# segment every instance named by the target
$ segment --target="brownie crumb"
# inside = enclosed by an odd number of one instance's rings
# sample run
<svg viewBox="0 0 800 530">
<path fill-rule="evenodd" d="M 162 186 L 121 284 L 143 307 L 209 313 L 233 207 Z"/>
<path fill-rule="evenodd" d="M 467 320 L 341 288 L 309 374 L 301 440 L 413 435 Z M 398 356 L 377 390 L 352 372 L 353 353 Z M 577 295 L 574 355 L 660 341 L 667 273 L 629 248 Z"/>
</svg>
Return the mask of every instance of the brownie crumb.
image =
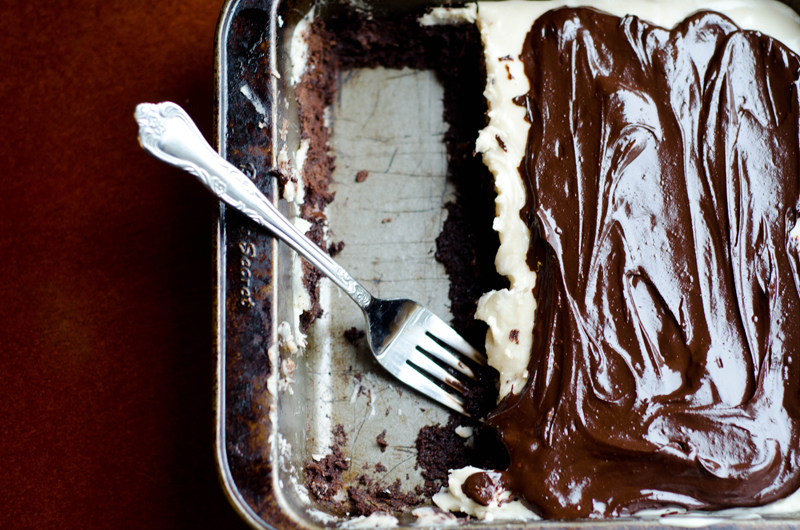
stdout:
<svg viewBox="0 0 800 530">
<path fill-rule="evenodd" d="M 509 340 L 517 344 L 519 344 L 519 330 L 515 329 L 512 329 L 509 334 Z"/>
<path fill-rule="evenodd" d="M 335 445 L 341 447 L 347 444 L 348 438 L 343 426 L 341 424 L 337 424 L 333 431 L 334 441 Z"/>
<path fill-rule="evenodd" d="M 402 493 L 401 488 L 401 482 L 399 478 L 391 485 L 387 486 L 363 474 L 357 482 L 362 485 L 351 486 L 347 490 L 351 516 L 368 516 L 377 512 L 403 512 L 422 503 L 424 499 L 413 493 Z"/>
<path fill-rule="evenodd" d="M 313 461 L 307 464 L 305 473 L 306 477 L 306 482 L 311 492 L 320 502 L 330 505 L 336 505 L 335 497 L 343 485 L 342 477 L 342 473 L 349 469 L 349 463 L 342 453 L 340 448 L 336 447 L 331 454 L 317 462 Z"/>
<path fill-rule="evenodd" d="M 466 446 L 465 440 L 455 433 L 455 428 L 461 424 L 461 419 L 451 416 L 446 426 L 443 427 L 439 424 L 423 427 L 420 431 L 415 443 L 417 451 L 417 466 L 422 469 L 421 474 L 424 480 L 423 495 L 430 498 L 442 488 L 447 485 L 448 470 L 460 468 L 473 464 L 473 460 L 470 448 Z"/>
<path fill-rule="evenodd" d="M 340 423 L 333 431 L 334 443 L 330 448 L 332 453 L 317 461 L 311 461 L 306 466 L 305 473 L 306 483 L 310 491 L 316 499 L 322 503 L 332 507 L 339 507 L 339 503 L 335 499 L 343 484 L 342 474 L 349 469 L 349 461 L 340 448 L 348 441 L 343 427 Z"/>
<path fill-rule="evenodd" d="M 348 329 L 344 332 L 344 336 L 347 341 L 352 344 L 356 344 L 357 341 L 365 337 L 366 335 L 364 330 L 359 329 L 354 326 Z"/>
<path fill-rule="evenodd" d="M 365 181 L 368 177 L 370 172 L 366 170 L 362 170 L 357 172 L 355 180 L 356 182 L 361 183 Z"/>
<path fill-rule="evenodd" d="M 376 437 L 376 441 L 379 446 L 382 453 L 385 452 L 389 444 L 385 439 L 386 435 L 386 430 L 384 430 Z"/>
<path fill-rule="evenodd" d="M 340 241 L 336 243 L 331 243 L 328 248 L 328 252 L 331 257 L 334 257 L 340 253 L 344 249 L 345 245 L 345 241 Z"/>
<path fill-rule="evenodd" d="M 317 461 L 311 461 L 306 466 L 305 473 L 306 483 L 312 496 L 319 502 L 341 515 L 358 516 L 362 515 L 367 516 L 377 512 L 404 512 L 424 502 L 425 498 L 420 494 L 421 490 L 417 488 L 414 492 L 405 492 L 401 491 L 402 483 L 398 477 L 390 486 L 366 474 L 361 474 L 347 487 L 344 482 L 345 472 L 350 469 L 350 461 L 341 449 L 347 444 L 348 438 L 343 426 L 339 424 L 333 430 L 333 443 L 330 447 L 332 453 Z M 388 469 L 379 461 L 374 467 L 376 473 L 385 473 Z M 369 469 L 369 464 L 364 464 L 362 469 Z M 385 430 L 378 438 L 385 437 Z M 346 490 L 346 496 L 341 495 Z"/>
<path fill-rule="evenodd" d="M 472 367 L 477 379 L 477 383 L 467 385 L 463 393 L 465 410 L 471 418 L 485 418 L 496 406 L 498 395 L 498 390 L 495 383 L 499 377 L 498 372 L 493 368 L 487 365 L 477 367 Z"/>
<path fill-rule="evenodd" d="M 302 171 L 304 179 L 304 191 L 305 199 L 301 206 L 300 216 L 312 224 L 306 235 L 324 249 L 324 241 L 325 207 L 333 200 L 334 194 L 328 189 L 332 172 L 335 166 L 334 158 L 329 149 L 330 132 L 325 123 L 323 109 L 333 103 L 337 90 L 337 59 L 331 48 L 333 39 L 322 20 L 317 18 L 307 36 L 308 51 L 308 66 L 297 88 L 298 111 L 301 138 L 310 142 Z M 303 266 L 303 281 L 311 302 L 311 307 L 300 316 L 301 331 L 306 331 L 311 323 L 322 315 L 322 310 L 319 304 L 319 290 L 318 285 L 322 274 L 313 267 L 304 261 Z"/>
</svg>

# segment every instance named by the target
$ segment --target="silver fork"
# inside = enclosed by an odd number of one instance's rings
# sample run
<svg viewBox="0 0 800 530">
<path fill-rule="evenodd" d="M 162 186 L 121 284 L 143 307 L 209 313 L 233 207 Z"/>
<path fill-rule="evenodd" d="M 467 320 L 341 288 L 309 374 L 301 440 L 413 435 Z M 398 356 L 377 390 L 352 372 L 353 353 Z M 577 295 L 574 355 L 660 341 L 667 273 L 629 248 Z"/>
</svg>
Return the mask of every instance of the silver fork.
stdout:
<svg viewBox="0 0 800 530">
<path fill-rule="evenodd" d="M 377 361 L 387 370 L 405 384 L 456 411 L 466 415 L 463 395 L 468 386 L 452 372 L 475 381 L 476 375 L 462 357 L 482 366 L 486 359 L 449 326 L 431 312 L 413 301 L 402 299 L 383 300 L 374 297 L 327 254 L 303 234 L 262 194 L 248 177 L 221 157 L 205 140 L 192 120 L 182 108 L 170 102 L 156 104 L 142 103 L 136 107 L 135 117 L 139 125 L 139 142 L 144 149 L 157 158 L 192 174 L 220 199 L 269 230 L 322 272 L 351 297 L 362 309 L 367 321 L 369 345 Z"/>
</svg>

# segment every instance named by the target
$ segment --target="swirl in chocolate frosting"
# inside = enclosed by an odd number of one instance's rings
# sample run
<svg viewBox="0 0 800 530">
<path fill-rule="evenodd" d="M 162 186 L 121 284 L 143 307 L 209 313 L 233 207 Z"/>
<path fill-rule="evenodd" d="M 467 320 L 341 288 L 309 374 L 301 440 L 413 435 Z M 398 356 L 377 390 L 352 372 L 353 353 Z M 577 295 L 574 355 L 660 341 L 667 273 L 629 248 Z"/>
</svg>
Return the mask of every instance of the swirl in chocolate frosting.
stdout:
<svg viewBox="0 0 800 530">
<path fill-rule="evenodd" d="M 527 182 L 530 205 L 524 215 L 533 233 L 528 263 L 539 271 L 534 342 L 527 385 L 521 393 L 508 396 L 488 420 L 508 450 L 511 464 L 501 473 L 503 483 L 550 518 L 620 515 L 664 505 L 708 509 L 766 504 L 800 487 L 800 262 L 788 236 L 797 221 L 800 183 L 800 60 L 782 44 L 759 33 L 741 30 L 722 15 L 702 11 L 669 31 L 632 17 L 619 18 L 585 8 L 550 11 L 534 23 L 521 53 L 532 88 L 525 98 L 531 121 L 527 154 L 520 169 Z"/>
</svg>

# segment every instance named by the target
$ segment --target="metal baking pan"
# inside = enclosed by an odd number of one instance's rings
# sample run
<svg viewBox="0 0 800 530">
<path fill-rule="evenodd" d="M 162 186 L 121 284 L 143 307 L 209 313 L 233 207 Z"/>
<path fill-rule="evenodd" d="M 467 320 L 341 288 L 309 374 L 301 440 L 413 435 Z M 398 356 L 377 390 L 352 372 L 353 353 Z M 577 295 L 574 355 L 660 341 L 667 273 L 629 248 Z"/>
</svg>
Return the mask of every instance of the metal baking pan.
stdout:
<svg viewBox="0 0 800 530">
<path fill-rule="evenodd" d="M 333 427 L 342 425 L 349 439 L 344 451 L 350 459 L 350 470 L 344 478 L 346 483 L 366 472 L 389 486 L 400 478 L 404 492 L 421 483 L 414 444 L 420 426 L 446 422 L 450 413 L 392 380 L 373 360 L 364 342 L 353 345 L 343 337 L 346 329 L 365 326 L 359 309 L 325 280 L 319 288 L 325 314 L 309 328 L 304 356 L 273 349 L 282 322 L 294 329 L 292 253 L 235 212 L 220 205 L 217 227 L 217 456 L 223 484 L 234 506 L 254 527 L 313 528 L 336 525 L 338 521 L 309 499 L 302 486 L 305 463 L 330 451 Z M 442 204 L 453 197 L 447 178 L 441 86 L 431 72 L 382 70 L 355 72 L 343 79 L 333 114 L 332 148 L 338 160 L 332 187 L 337 197 L 327 210 L 332 240 L 347 243 L 336 259 L 377 296 L 414 298 L 446 319 L 448 282 L 443 267 L 434 260 L 435 241 L 445 215 Z M 291 156 L 300 144 L 287 47 L 296 25 L 312 7 L 312 2 L 281 2 L 238 0 L 225 5 L 217 33 L 218 149 L 224 157 L 250 174 L 269 198 L 278 199 L 270 173 L 283 146 Z M 288 382 L 279 362 L 287 357 L 297 363 L 292 382 Z M 381 4 L 382 12 L 400 12 L 415 7 L 398 1 L 395 6 Z M 328 2 L 316 10 L 323 15 L 344 8 Z M 354 182 L 356 172 L 369 169 L 370 177 L 363 183 Z M 385 430 L 388 447 L 383 453 L 375 438 Z M 390 93 L 403 95 L 389 104 L 382 100 Z M 386 471 L 374 471 L 379 462 Z"/>
<path fill-rule="evenodd" d="M 360 310 L 330 284 L 323 282 L 321 296 L 325 313 L 308 331 L 308 346 L 303 356 L 276 347 L 281 323 L 295 321 L 291 252 L 237 213 L 220 204 L 215 230 L 216 290 L 216 453 L 222 485 L 234 507 L 253 528 L 327 528 L 342 525 L 344 519 L 330 515 L 307 496 L 302 477 L 306 462 L 330 452 L 333 428 L 341 423 L 349 438 L 344 450 L 351 463 L 345 482 L 366 472 L 388 485 L 399 479 L 405 492 L 422 482 L 415 461 L 414 441 L 421 426 L 446 423 L 449 413 L 391 379 L 372 360 L 366 345 L 345 340 L 344 331 L 354 326 L 364 328 Z M 443 269 L 433 258 L 436 237 L 446 214 L 443 207 L 454 191 L 445 176 L 447 160 L 443 142 L 442 89 L 433 73 L 425 71 L 349 71 L 341 77 L 338 98 L 332 109 L 332 150 L 337 158 L 332 187 L 337 199 L 327 208 L 331 239 L 347 243 L 336 260 L 378 296 L 413 298 L 448 319 L 448 281 Z M 353 0 L 353 6 L 330 1 L 296 0 L 228 0 L 223 8 L 216 35 L 216 142 L 220 154 L 252 176 L 261 189 L 288 213 L 286 201 L 278 201 L 277 187 L 270 173 L 282 148 L 293 154 L 300 144 L 288 52 L 294 27 L 313 8 L 323 18 L 354 7 L 381 16 L 391 16 L 443 2 L 424 0 Z M 661 527 L 657 521 L 608 520 L 571 522 L 546 521 L 535 524 L 552 528 Z M 800 527 L 800 520 L 730 520 L 729 528 Z M 364 183 L 355 183 L 354 175 L 365 168 L 371 175 Z M 296 364 L 293 374 L 281 369 L 281 360 L 290 359 Z M 385 430 L 388 446 L 384 453 L 375 438 Z M 414 525 L 413 517 L 400 518 L 400 527 Z M 465 525 L 489 529 L 498 525 L 473 522 Z M 784 1 L 798 11 L 800 1 Z M 375 471 L 379 462 L 386 471 Z"/>
</svg>

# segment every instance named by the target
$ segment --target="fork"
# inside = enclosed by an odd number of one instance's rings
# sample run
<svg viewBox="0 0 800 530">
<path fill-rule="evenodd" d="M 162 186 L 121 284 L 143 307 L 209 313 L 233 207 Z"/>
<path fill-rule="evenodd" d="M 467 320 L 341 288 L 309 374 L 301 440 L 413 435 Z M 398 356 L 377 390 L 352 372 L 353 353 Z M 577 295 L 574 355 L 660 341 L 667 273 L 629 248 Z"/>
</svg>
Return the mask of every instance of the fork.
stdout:
<svg viewBox="0 0 800 530">
<path fill-rule="evenodd" d="M 195 124 L 181 107 L 169 101 L 157 104 L 143 103 L 136 106 L 135 117 L 139 126 L 139 142 L 143 149 L 162 161 L 185 170 L 196 177 L 220 199 L 270 231 L 328 277 L 361 307 L 367 322 L 369 346 L 379 364 L 405 384 L 451 409 L 468 416 L 464 395 L 470 380 L 476 381 L 476 374 L 465 359 L 479 366 L 486 365 L 486 359 L 455 331 L 430 311 L 415 302 L 405 299 L 376 299 L 324 251 L 302 233 L 264 196 L 247 176 L 220 156 L 205 140 Z"/>
</svg>

